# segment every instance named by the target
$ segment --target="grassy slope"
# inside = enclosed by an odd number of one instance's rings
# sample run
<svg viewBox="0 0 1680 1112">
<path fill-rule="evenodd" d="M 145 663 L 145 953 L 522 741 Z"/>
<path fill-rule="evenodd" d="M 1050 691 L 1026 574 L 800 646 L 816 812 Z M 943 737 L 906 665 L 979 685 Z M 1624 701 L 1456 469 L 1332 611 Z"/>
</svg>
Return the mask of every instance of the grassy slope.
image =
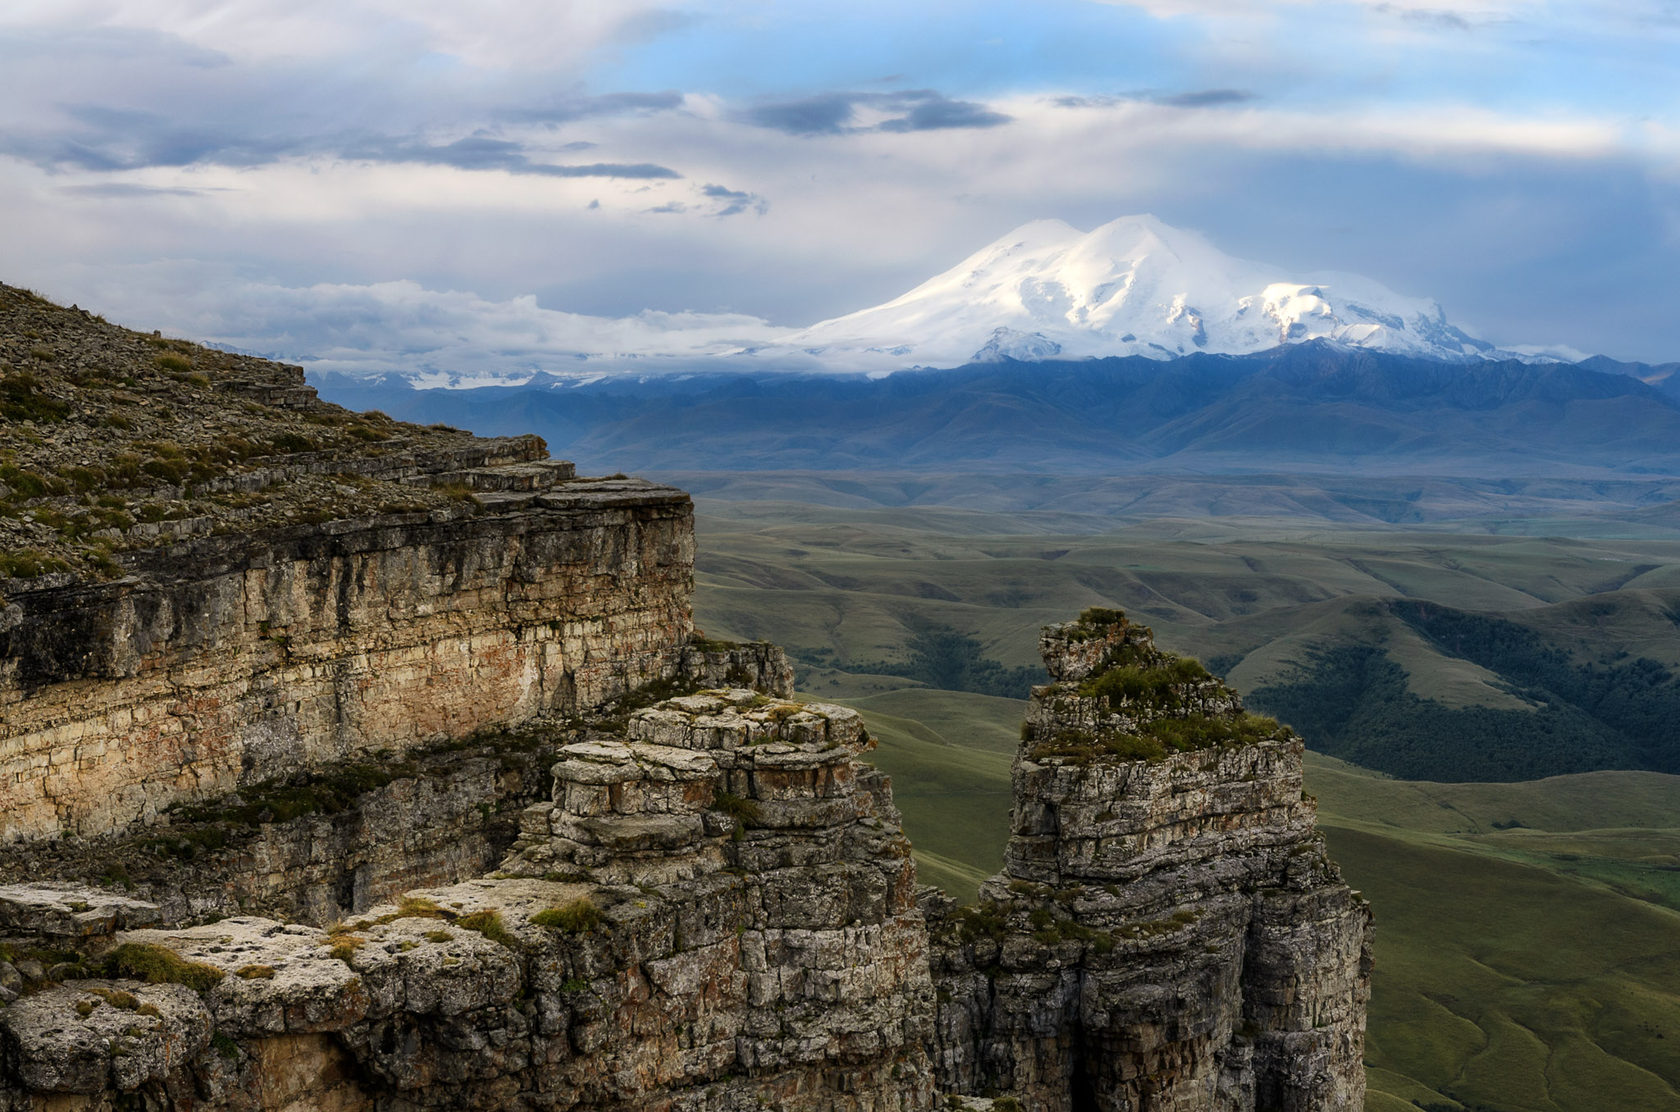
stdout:
<svg viewBox="0 0 1680 1112">
<path fill-rule="evenodd" d="M 1672 945 L 1680 920 L 1680 891 L 1671 881 L 1680 856 L 1680 778 L 1640 772 L 1591 773 L 1520 784 L 1437 784 L 1391 781 L 1316 755 L 1309 763 L 1309 786 L 1320 797 L 1322 826 L 1346 877 L 1372 901 L 1379 925 L 1367 1058 L 1372 1088 L 1395 1097 L 1500 1109 L 1680 1109 L 1680 960 Z M 1526 828 L 1493 829 L 1515 819 Z"/>
<path fill-rule="evenodd" d="M 1379 924 L 1368 1058 L 1373 1111 L 1432 1105 L 1510 1110 L 1680 1109 L 1680 956 L 1673 951 L 1680 910 L 1680 777 L 1609 771 L 1517 784 L 1437 784 L 1388 780 L 1316 755 L 1308 770 L 1332 851 L 1352 884 L 1371 898 Z M 1542 542 L 1525 539 L 1338 533 L 1202 523 L 1154 523 L 1112 535 L 985 528 L 986 514 L 933 519 L 823 509 L 798 526 L 708 515 L 702 521 L 699 620 L 716 634 L 768 636 L 794 647 L 830 647 L 856 660 L 888 656 L 903 637 L 902 615 L 913 610 L 980 636 L 999 660 L 1028 663 L 1039 625 L 1105 601 L 1152 611 L 1167 643 L 1207 653 L 1300 640 L 1305 625 L 1364 635 L 1356 598 L 1372 577 L 1457 604 L 1539 608 L 1615 587 L 1669 586 L 1672 548 L 1659 542 Z M 925 879 L 966 895 L 999 865 L 1007 832 L 1008 774 L 1022 704 L 829 668 L 801 672 L 811 694 L 860 707 L 881 739 L 877 762 L 890 773 Z M 1620 628 L 1643 651 L 1663 650 L 1661 604 L 1625 591 L 1545 614 L 1561 630 Z M 1456 661 L 1404 645 L 1414 685 L 1450 688 L 1473 702 L 1482 679 Z"/>
<path fill-rule="evenodd" d="M 32 293 L 0 284 L 0 580 L 67 573 L 100 580 L 122 576 L 121 553 L 157 547 L 161 528 L 240 532 L 346 516 L 434 509 L 465 498 L 464 488 L 450 492 L 369 475 L 381 457 L 459 450 L 472 444 L 470 435 L 457 429 L 403 425 L 382 414 L 357 414 L 313 398 L 299 368 L 118 327 L 79 309 L 58 307 Z"/>
<path fill-rule="evenodd" d="M 994 658 L 1011 665 L 1035 662 L 1037 627 L 1094 604 L 1118 605 L 1153 625 L 1167 644 L 1192 653 L 1246 658 L 1282 639 L 1298 638 L 1312 622 L 1355 624 L 1361 599 L 1418 597 L 1458 608 L 1523 613 L 1624 588 L 1643 592 L 1680 585 L 1680 544 L 1670 540 L 1577 541 L 1472 535 L 1338 530 L 1319 523 L 1156 520 L 1074 530 L 1068 515 L 1000 515 L 947 511 L 805 508 L 801 511 L 702 501 L 699 521 L 701 586 L 710 619 L 749 633 L 773 612 L 790 648 L 825 646 L 858 659 L 881 659 L 902 643 L 902 616 L 907 610 L 946 622 L 987 641 Z M 1644 592 L 1626 602 L 1650 612 L 1634 649 L 1680 662 L 1671 632 L 1665 648 L 1657 615 L 1666 605 Z M 1552 620 L 1559 629 L 1604 629 L 1604 618 L 1573 610 Z M 756 596 L 769 591 L 773 606 Z"/>
<path fill-rule="evenodd" d="M 917 688 L 843 700 L 865 714 L 870 727 L 880 740 L 875 762 L 893 777 L 895 798 L 903 814 L 924 880 L 966 899 L 973 896 L 981 880 L 1001 869 L 1010 803 L 1010 771 L 1025 703 L 988 696 Z"/>
</svg>

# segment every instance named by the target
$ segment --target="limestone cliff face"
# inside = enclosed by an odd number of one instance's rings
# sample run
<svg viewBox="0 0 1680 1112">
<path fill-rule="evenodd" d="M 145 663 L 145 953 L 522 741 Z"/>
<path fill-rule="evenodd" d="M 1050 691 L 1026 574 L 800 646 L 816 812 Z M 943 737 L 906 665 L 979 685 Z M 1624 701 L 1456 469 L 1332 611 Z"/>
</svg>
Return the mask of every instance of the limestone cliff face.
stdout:
<svg viewBox="0 0 1680 1112">
<path fill-rule="evenodd" d="M 0 884 L 45 878 L 121 887 L 132 896 L 156 904 L 170 922 L 189 922 L 236 915 L 262 915 L 323 925 L 409 891 L 484 875 L 494 869 L 519 834 L 521 811 L 550 793 L 554 748 L 568 718 L 552 716 L 524 725 L 498 726 L 422 748 L 331 763 L 242 787 L 231 796 L 175 806 L 151 823 L 122 836 L 16 842 L 0 860 Z M 654 686 L 692 688 L 742 682 L 771 693 L 791 692 L 791 669 L 779 648 L 763 643 L 731 646 L 692 641 L 668 652 L 665 663 L 673 672 Z"/>
<path fill-rule="evenodd" d="M 692 510 L 686 493 L 634 480 L 577 481 L 568 465 L 535 460 L 541 441 L 478 442 L 455 457 L 430 457 L 430 473 L 482 488 L 477 507 L 357 518 L 258 533 L 201 537 L 127 557 L 128 575 L 114 582 L 11 591 L 0 614 L 0 841 L 103 834 L 152 821 L 169 804 L 211 798 L 304 767 L 412 748 L 557 711 L 591 707 L 671 673 L 691 630 Z"/>
<path fill-rule="evenodd" d="M 551 801 L 528 810 L 525 839 L 496 877 L 415 893 L 330 930 L 244 917 L 171 930 L 148 926 L 156 912 L 109 896 L 0 889 L 0 917 L 64 941 L 82 935 L 83 966 L 0 1012 L 0 1109 L 107 1108 L 120 1099 L 147 1107 L 210 1109 L 754 1109 L 890 1111 L 933 1108 L 935 1097 L 927 1050 L 933 1012 L 925 929 L 914 899 L 914 869 L 883 777 L 855 761 L 871 743 L 855 713 L 838 707 L 802 706 L 740 688 L 674 700 L 633 716 L 626 734 L 589 733 L 561 744 Z M 177 984 L 145 985 L 121 977 L 157 968 L 162 953 Z"/>
<path fill-rule="evenodd" d="M 959 909 L 936 897 L 928 900 L 940 998 L 935 1062 L 942 1087 L 963 1092 L 1008 1091 L 1044 1112 L 1358 1110 L 1363 1104 L 1362 1048 L 1370 962 L 1368 907 L 1343 884 L 1314 829 L 1312 805 L 1301 792 L 1301 742 L 1274 723 L 1244 714 L 1235 695 L 1195 665 L 1156 650 L 1146 630 L 1110 611 L 1046 632 L 1043 657 L 1055 682 L 1036 691 L 1014 771 L 1014 808 L 1005 871 L 985 884 L 979 905 Z"/>
<path fill-rule="evenodd" d="M 1037 691 L 1019 763 L 1009 865 L 970 909 L 920 890 L 886 779 L 858 759 L 874 745 L 854 711 L 789 701 L 785 664 L 772 649 L 690 647 L 683 666 L 696 684 L 752 674 L 756 687 L 712 687 L 615 718 L 538 723 L 529 731 L 553 762 L 551 786 L 519 814 L 517 837 L 489 876 L 415 890 L 326 927 L 242 915 L 214 921 L 91 885 L 0 885 L 0 1109 L 304 1110 L 539 1109 L 905 1112 L 971 1106 L 960 1094 L 1006 1095 L 1046 1112 L 1313 1112 L 1359 1108 L 1370 915 L 1325 857 L 1300 790 L 1300 743 L 1274 723 L 1244 715 L 1234 695 L 1194 665 L 1156 651 L 1142 629 L 1102 613 L 1047 633 L 1046 656 L 1056 682 Z"/>
</svg>

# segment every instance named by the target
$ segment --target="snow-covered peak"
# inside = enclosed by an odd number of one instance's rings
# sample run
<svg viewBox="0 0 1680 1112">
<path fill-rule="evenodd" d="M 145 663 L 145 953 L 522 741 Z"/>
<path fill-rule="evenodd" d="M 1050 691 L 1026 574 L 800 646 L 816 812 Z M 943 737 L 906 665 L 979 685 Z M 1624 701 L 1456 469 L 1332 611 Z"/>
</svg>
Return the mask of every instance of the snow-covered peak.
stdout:
<svg viewBox="0 0 1680 1112">
<path fill-rule="evenodd" d="M 1148 214 L 1122 217 L 1085 233 L 1059 220 L 1037 220 L 1016 229 L 906 293 L 882 305 L 818 323 L 783 339 L 783 345 L 834 369 L 882 369 L 891 364 L 952 366 L 977 358 L 1067 358 L 1137 354 L 1166 358 L 1193 352 L 1247 353 L 1311 339 L 1460 361 L 1504 354 L 1447 323 L 1435 302 L 1402 296 L 1368 279 L 1350 275 L 1301 276 L 1227 256 L 1198 233 L 1177 229 Z"/>
<path fill-rule="evenodd" d="M 410 282 L 278 292 L 264 300 L 324 317 L 323 305 L 338 305 L 367 332 L 384 319 L 406 338 L 402 349 L 376 352 L 356 342 L 323 353 L 317 369 L 361 373 L 389 370 L 439 384 L 524 383 L 540 370 L 558 383 L 592 382 L 602 374 L 677 374 L 715 369 L 745 369 L 890 373 L 914 367 L 953 367 L 972 362 L 1066 360 L 1131 354 L 1164 359 L 1197 352 L 1243 354 L 1309 340 L 1458 361 L 1486 358 L 1567 361 L 1580 354 L 1556 349 L 1497 350 L 1448 323 L 1434 301 L 1402 296 L 1369 279 L 1347 274 L 1302 275 L 1228 256 L 1196 232 L 1175 228 L 1150 215 L 1132 215 L 1085 232 L 1054 218 L 1030 222 L 987 245 L 950 268 L 883 304 L 796 330 L 733 314 L 647 312 L 615 320 L 542 308 L 530 297 L 494 304 L 464 294 L 427 292 Z M 429 322 L 426 337 L 413 332 L 416 318 Z M 262 341 L 240 337 L 239 346 L 257 349 Z"/>
</svg>

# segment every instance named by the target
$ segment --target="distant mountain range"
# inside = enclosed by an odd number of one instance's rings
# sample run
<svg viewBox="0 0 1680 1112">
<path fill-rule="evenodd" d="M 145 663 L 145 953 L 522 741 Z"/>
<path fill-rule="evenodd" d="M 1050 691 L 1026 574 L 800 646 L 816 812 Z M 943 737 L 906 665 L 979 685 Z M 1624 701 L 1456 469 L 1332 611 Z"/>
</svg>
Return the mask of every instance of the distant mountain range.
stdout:
<svg viewBox="0 0 1680 1112">
<path fill-rule="evenodd" d="M 1357 348 L 1319 339 L 1247 355 L 1192 354 L 1165 362 L 1142 356 L 1036 363 L 1002 357 L 958 369 L 885 376 L 728 373 L 600 378 L 582 383 L 548 379 L 519 386 L 420 391 L 401 377 L 314 376 L 325 397 L 355 408 L 379 408 L 406 420 L 462 425 L 482 434 L 538 431 L 554 451 L 600 471 L 817 470 L 1024 472 L 1073 474 L 1298 472 L 1477 476 L 1656 477 L 1680 475 L 1680 402 L 1672 367 L 1503 361 L 1452 362 Z"/>
<path fill-rule="evenodd" d="M 590 316 L 541 307 L 531 297 L 493 303 L 458 293 L 434 293 L 403 281 L 364 288 L 316 287 L 306 301 L 321 318 L 276 306 L 269 328 L 293 336 L 324 328 L 343 339 L 306 354 L 315 369 L 328 373 L 398 373 L 428 387 L 574 383 L 610 374 L 673 375 L 727 371 L 880 374 L 1002 360 L 1061 362 L 1135 355 L 1162 361 L 1192 354 L 1251 354 L 1310 341 L 1460 363 L 1487 361 L 1579 361 L 1586 353 L 1564 348 L 1499 349 L 1449 322 L 1436 302 L 1400 295 L 1371 279 L 1347 274 L 1304 275 L 1226 255 L 1200 235 L 1136 214 L 1084 232 L 1055 219 L 1027 223 L 889 302 L 796 329 L 739 314 L 643 312 L 622 319 Z"/>
<path fill-rule="evenodd" d="M 1399 295 L 1368 279 L 1339 274 L 1298 281 L 1273 268 L 1230 258 L 1201 237 L 1145 216 L 1130 216 L 1085 233 L 1053 219 L 1026 224 L 891 302 L 797 330 L 766 328 L 753 340 L 750 318 L 734 318 L 726 331 L 706 331 L 692 321 L 660 331 L 599 329 L 577 333 L 614 342 L 611 351 L 577 353 L 564 372 L 342 375 L 319 370 L 312 376 L 332 400 L 413 420 L 464 425 L 482 434 L 538 431 L 556 452 L 591 465 L 644 472 L 714 470 L 963 470 L 1076 474 L 1292 472 L 1571 477 L 1680 475 L 1680 364 L 1650 366 L 1570 353 L 1500 350 L 1448 323 L 1436 303 Z"/>
</svg>

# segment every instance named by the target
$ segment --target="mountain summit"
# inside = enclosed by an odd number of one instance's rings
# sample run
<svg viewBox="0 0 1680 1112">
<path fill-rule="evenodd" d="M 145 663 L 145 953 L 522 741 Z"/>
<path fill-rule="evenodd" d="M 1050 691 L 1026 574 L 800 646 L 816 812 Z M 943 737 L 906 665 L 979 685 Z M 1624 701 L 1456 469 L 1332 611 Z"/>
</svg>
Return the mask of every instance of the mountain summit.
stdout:
<svg viewBox="0 0 1680 1112">
<path fill-rule="evenodd" d="M 891 301 L 803 327 L 778 326 L 744 314 L 646 311 L 630 317 L 606 318 L 540 308 L 532 297 L 500 304 L 461 295 L 433 295 L 412 282 L 383 283 L 370 299 L 343 303 L 348 319 L 373 321 L 352 343 L 336 342 L 327 357 L 308 356 L 314 374 L 391 374 L 426 388 L 532 384 L 567 389 L 606 376 L 680 375 L 718 371 L 886 374 L 912 368 L 954 368 L 977 362 L 1070 360 L 1138 356 L 1161 361 L 1194 354 L 1253 354 L 1304 342 L 1461 364 L 1490 360 L 1575 361 L 1583 353 L 1522 354 L 1498 349 L 1449 323 L 1435 301 L 1403 296 L 1368 278 L 1347 274 L 1303 275 L 1226 255 L 1196 232 L 1172 227 L 1149 215 L 1125 216 L 1087 232 L 1055 219 L 1025 224 Z M 398 347 L 369 347 L 364 340 L 382 329 L 401 340 Z M 315 325 L 283 317 L 272 328 L 292 335 Z M 251 350 L 249 337 L 228 350 Z"/>
<path fill-rule="evenodd" d="M 1229 257 L 1195 232 L 1172 227 L 1151 216 L 1134 214 L 1084 232 L 1056 219 L 1025 224 L 891 302 L 812 325 L 759 354 L 772 356 L 778 348 L 795 348 L 835 370 L 887 369 L 909 365 L 951 366 L 978 360 L 1140 355 L 1164 359 L 1197 352 L 1244 354 L 1311 339 L 1453 361 L 1511 356 L 1449 324 L 1434 301 L 1404 297 L 1367 278 L 1330 273 L 1308 282 L 1272 267 Z"/>
</svg>

